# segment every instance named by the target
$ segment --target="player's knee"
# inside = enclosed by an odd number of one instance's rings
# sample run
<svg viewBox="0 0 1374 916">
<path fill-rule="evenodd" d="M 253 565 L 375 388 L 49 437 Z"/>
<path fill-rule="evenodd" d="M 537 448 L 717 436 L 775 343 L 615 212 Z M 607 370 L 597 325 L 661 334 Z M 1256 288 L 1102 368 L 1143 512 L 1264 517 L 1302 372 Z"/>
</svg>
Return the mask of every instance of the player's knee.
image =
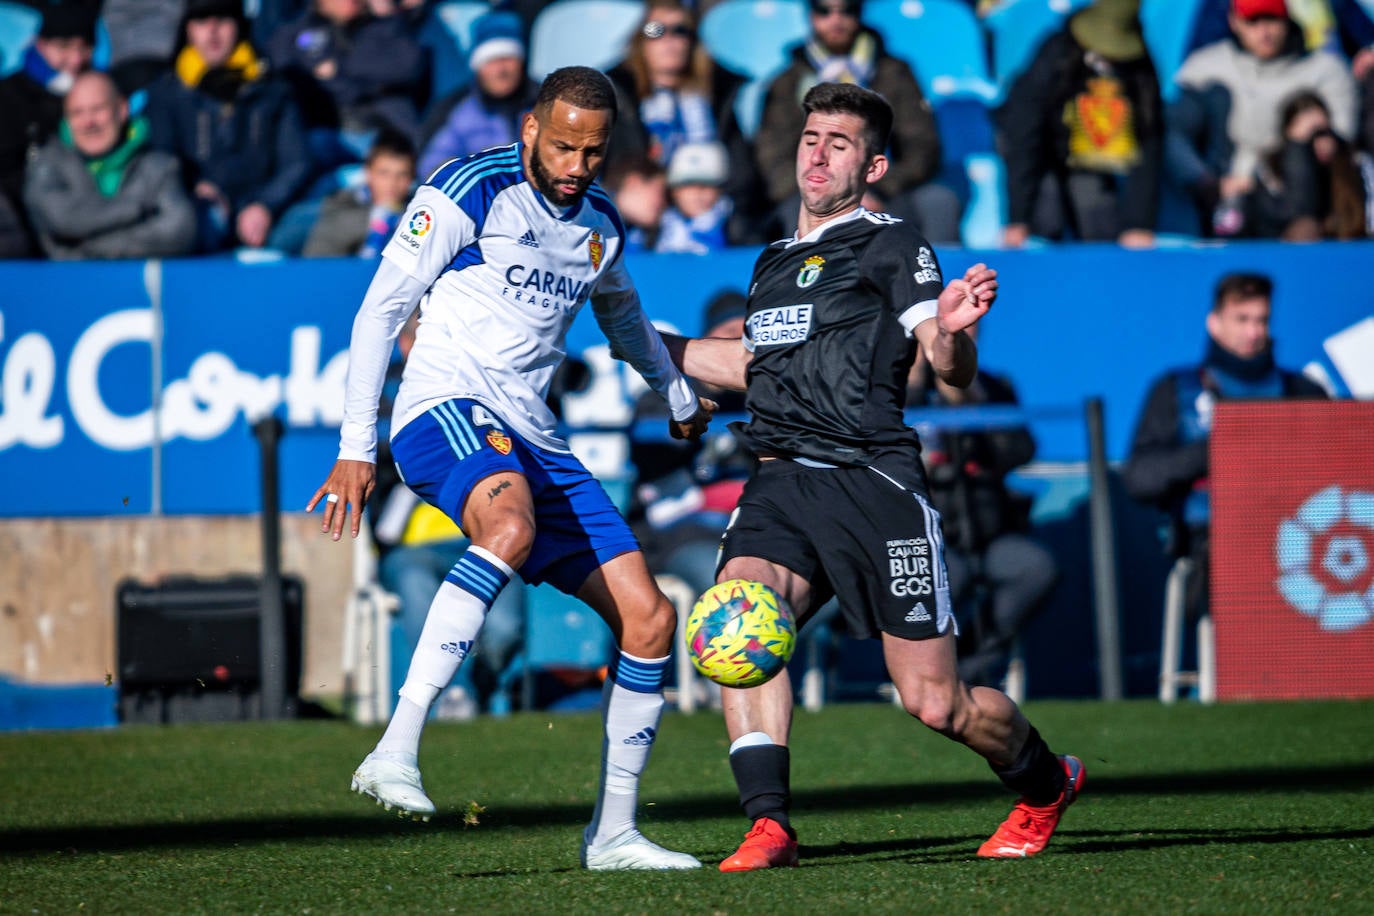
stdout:
<svg viewBox="0 0 1374 916">
<path fill-rule="evenodd" d="M 655 591 L 652 598 L 637 605 L 641 610 L 628 608 L 621 616 L 623 631 L 620 642 L 622 648 L 634 654 L 644 654 L 656 657 L 667 654 L 671 649 L 677 622 L 677 614 L 673 605 L 662 594 Z"/>
<path fill-rule="evenodd" d="M 512 512 L 500 514 L 488 520 L 474 537 L 474 542 L 494 553 L 513 568 L 518 569 L 529 556 L 535 538 L 535 527 L 533 519 L 524 513 Z"/>
<path fill-rule="evenodd" d="M 911 690 L 901 694 L 902 704 L 907 713 L 932 730 L 948 736 L 956 731 L 956 708 L 951 699 L 932 694 L 928 691 Z"/>
</svg>

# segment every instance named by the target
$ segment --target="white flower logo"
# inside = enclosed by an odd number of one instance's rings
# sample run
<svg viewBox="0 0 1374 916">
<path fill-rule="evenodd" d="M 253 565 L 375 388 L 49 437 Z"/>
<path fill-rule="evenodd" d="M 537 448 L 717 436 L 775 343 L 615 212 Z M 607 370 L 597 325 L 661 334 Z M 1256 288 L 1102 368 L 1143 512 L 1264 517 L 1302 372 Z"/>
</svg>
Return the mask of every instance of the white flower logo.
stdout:
<svg viewBox="0 0 1374 916">
<path fill-rule="evenodd" d="M 1280 574 L 1275 586 L 1289 604 L 1302 614 L 1317 618 L 1323 630 L 1342 631 L 1357 628 L 1374 617 L 1374 493 L 1330 487 L 1311 495 L 1290 519 L 1284 520 L 1278 527 L 1275 548 Z"/>
</svg>

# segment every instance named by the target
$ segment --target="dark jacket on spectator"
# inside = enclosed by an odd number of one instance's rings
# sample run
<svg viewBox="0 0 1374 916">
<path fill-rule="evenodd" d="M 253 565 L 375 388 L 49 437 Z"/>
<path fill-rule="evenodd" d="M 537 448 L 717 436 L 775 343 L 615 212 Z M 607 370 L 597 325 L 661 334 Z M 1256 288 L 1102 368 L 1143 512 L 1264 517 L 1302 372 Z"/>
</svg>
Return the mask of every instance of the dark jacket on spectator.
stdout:
<svg viewBox="0 0 1374 916">
<path fill-rule="evenodd" d="M 725 146 L 728 161 L 727 180 L 723 190 L 734 203 L 735 217 L 727 234 L 732 245 L 757 242 L 752 226 L 765 210 L 762 188 L 754 161 L 754 152 L 736 117 L 734 104 L 747 81 L 744 77 L 717 64 L 712 67 L 710 107 L 714 118 L 717 140 Z M 606 72 L 617 92 L 618 113 L 608 152 L 607 171 L 614 172 L 618 164 L 640 162 L 650 158 L 650 136 L 641 118 L 634 77 L 629 67 L 623 63 Z M 666 169 L 668 162 L 659 162 Z"/>
<path fill-rule="evenodd" d="M 150 87 L 147 109 L 153 147 L 181 158 L 188 187 L 205 179 L 226 195 L 234 213 L 255 202 L 266 206 L 275 219 L 295 200 L 311 177 L 312 165 L 301 117 L 286 83 L 268 76 L 244 81 L 225 71 L 211 71 L 192 88 L 175 72 L 166 74 Z"/>
<path fill-rule="evenodd" d="M 895 115 L 888 153 L 890 162 L 887 173 L 873 186 L 877 194 L 888 200 L 933 178 L 939 169 L 941 154 L 940 141 L 934 115 L 913 72 L 905 62 L 887 53 L 877 32 L 866 30 L 877 42 L 874 76 L 866 87 L 883 95 L 893 106 Z M 791 49 L 791 64 L 769 85 L 755 142 L 756 160 L 769 199 L 774 205 L 789 199 L 797 192 L 795 169 L 796 153 L 805 118 L 801 105 L 802 98 L 818 80 L 803 43 Z"/>
<path fill-rule="evenodd" d="M 21 70 L 0 81 L 0 131 L 0 193 L 7 197 L 16 213 L 23 219 L 22 199 L 26 162 L 30 151 L 44 144 L 56 133 L 63 116 L 63 97 L 52 92 Z"/>
<path fill-rule="evenodd" d="M 1129 109 L 1130 121 L 1123 128 L 1133 132 L 1138 152 L 1137 161 L 1125 171 L 1120 224 L 1123 229 L 1154 229 L 1163 154 L 1164 122 L 1158 79 L 1148 55 L 1131 62 L 1111 62 L 1084 49 L 1067 27 L 1046 40 L 1025 72 L 1016 79 L 997 115 L 1006 165 L 1009 223 L 1030 223 L 1041 182 L 1047 173 L 1063 177 L 1083 169 L 1070 163 L 1070 129 L 1065 120 L 1065 109 L 1081 97 L 1090 95 L 1089 81 L 1099 78 L 1103 73 L 1118 80 Z"/>
<path fill-rule="evenodd" d="M 155 258 L 191 253 L 196 241 L 196 219 L 194 209 L 183 188 L 177 159 L 145 146 L 144 129 L 134 121 L 127 139 L 108 156 L 126 157 L 113 194 L 102 192 L 92 172 L 91 163 L 73 148 L 64 136 L 49 141 L 31 162 L 25 182 L 24 201 L 44 251 L 54 260 Z"/>
<path fill-rule="evenodd" d="M 274 68 L 292 84 L 308 126 L 341 127 L 352 130 L 372 130 L 388 125 L 415 140 L 420 129 L 417 102 L 426 69 L 424 51 L 407 31 L 403 17 L 395 16 L 380 19 L 367 15 L 340 27 L 312 10 L 297 20 L 282 27 L 273 38 L 269 52 Z M 332 78 L 320 81 L 314 74 L 316 66 L 332 59 L 338 68 Z"/>
<path fill-rule="evenodd" d="M 356 255 L 368 236 L 370 207 L 364 189 L 344 188 L 333 193 L 323 201 L 319 215 L 311 229 L 302 252 L 304 257 L 331 257 Z"/>
<path fill-rule="evenodd" d="M 940 514 L 946 536 L 953 547 L 967 551 L 979 550 L 999 534 L 1028 529 L 1030 499 L 1010 492 L 1004 480 L 1011 471 L 1033 460 L 1037 446 L 1028 428 L 1024 425 L 978 431 L 936 430 L 930 434 L 922 433 L 923 459 L 926 466 L 930 501 Z M 977 404 L 1015 405 L 1019 402 L 1010 381 L 980 369 L 969 389 Z M 934 382 L 933 374 L 928 371 L 922 385 L 908 391 L 908 409 L 948 407 Z"/>
</svg>

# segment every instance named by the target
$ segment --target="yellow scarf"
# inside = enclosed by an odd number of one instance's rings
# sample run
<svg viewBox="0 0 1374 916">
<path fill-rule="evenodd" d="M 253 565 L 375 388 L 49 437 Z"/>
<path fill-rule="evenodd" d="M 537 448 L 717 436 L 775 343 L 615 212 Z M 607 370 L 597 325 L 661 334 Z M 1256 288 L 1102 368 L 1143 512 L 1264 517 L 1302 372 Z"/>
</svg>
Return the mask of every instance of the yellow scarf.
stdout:
<svg viewBox="0 0 1374 916">
<path fill-rule="evenodd" d="M 263 64 L 247 41 L 240 41 L 223 65 L 224 69 L 238 72 L 245 82 L 256 81 L 263 73 Z M 175 62 L 175 69 L 178 77 L 188 88 L 196 88 L 209 70 L 203 58 L 193 46 L 187 45 L 178 55 Z"/>
</svg>

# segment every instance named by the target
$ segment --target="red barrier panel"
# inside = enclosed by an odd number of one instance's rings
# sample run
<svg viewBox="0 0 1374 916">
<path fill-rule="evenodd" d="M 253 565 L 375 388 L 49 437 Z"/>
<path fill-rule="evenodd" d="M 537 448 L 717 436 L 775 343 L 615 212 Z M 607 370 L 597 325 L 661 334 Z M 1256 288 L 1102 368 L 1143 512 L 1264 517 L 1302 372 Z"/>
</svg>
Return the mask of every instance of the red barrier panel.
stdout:
<svg viewBox="0 0 1374 916">
<path fill-rule="evenodd" d="M 1268 401 L 1218 404 L 1210 438 L 1212 521 L 1211 607 L 1216 629 L 1217 695 L 1220 700 L 1282 699 L 1374 696 L 1374 403 Z"/>
</svg>

